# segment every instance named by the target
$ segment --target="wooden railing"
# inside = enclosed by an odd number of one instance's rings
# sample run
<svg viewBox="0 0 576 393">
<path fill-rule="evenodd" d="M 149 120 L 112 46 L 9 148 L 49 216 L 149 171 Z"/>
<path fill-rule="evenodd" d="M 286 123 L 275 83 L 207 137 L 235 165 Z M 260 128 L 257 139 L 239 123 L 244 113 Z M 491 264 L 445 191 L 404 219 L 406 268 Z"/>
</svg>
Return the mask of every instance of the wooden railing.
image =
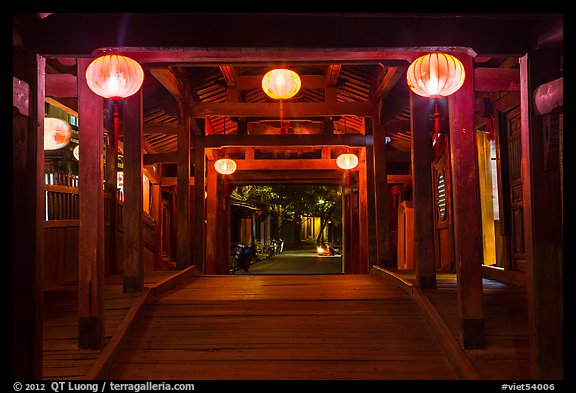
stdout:
<svg viewBox="0 0 576 393">
<path fill-rule="evenodd" d="M 73 175 L 58 173 L 58 174 L 45 174 L 45 184 L 46 210 L 44 227 L 45 239 L 44 288 L 46 289 L 77 280 L 78 274 L 78 267 L 79 233 L 80 219 L 78 177 Z M 104 193 L 105 273 L 117 272 L 121 265 L 121 260 L 118 256 L 123 254 L 123 214 L 124 195 L 118 191 L 115 201 L 110 193 Z M 158 248 L 155 234 L 157 222 L 144 211 L 143 227 L 144 245 L 150 254 L 154 254 Z M 115 251 L 116 255 L 112 255 L 110 247 L 112 243 L 116 244 Z M 111 214 L 113 206 L 115 214 Z M 111 242 L 113 236 L 116 242 Z"/>
</svg>

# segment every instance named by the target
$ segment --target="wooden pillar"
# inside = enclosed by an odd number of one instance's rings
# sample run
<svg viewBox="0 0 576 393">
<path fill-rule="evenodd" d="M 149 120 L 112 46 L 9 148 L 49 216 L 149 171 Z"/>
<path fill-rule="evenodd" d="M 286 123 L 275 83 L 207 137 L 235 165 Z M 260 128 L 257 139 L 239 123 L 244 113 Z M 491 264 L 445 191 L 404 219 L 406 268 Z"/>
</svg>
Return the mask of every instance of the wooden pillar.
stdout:
<svg viewBox="0 0 576 393">
<path fill-rule="evenodd" d="M 558 77 L 560 56 L 555 48 L 532 51 L 520 58 L 521 132 L 522 144 L 522 165 L 524 220 L 524 236 L 527 261 L 527 288 L 532 378 L 554 380 L 563 378 L 563 239 L 560 166 L 556 125 L 544 122 L 544 117 L 536 116 L 533 92 L 542 84 Z"/>
<path fill-rule="evenodd" d="M 345 180 L 345 184 L 342 188 L 342 222 L 343 252 L 342 256 L 343 260 L 343 273 L 352 273 L 353 249 L 352 229 L 351 212 L 351 189 L 349 185 L 349 173 L 344 174 L 348 179 Z"/>
<path fill-rule="evenodd" d="M 467 54 L 454 53 L 464 65 L 466 76 L 464 84 L 458 91 L 449 97 L 449 107 L 451 170 L 452 174 L 451 178 L 454 226 L 455 258 L 457 277 L 457 295 L 461 334 L 461 341 L 464 348 L 481 348 L 485 346 L 485 331 L 483 309 L 481 268 L 483 260 L 483 245 L 477 152 L 475 143 L 474 110 L 473 59 Z M 415 221 L 415 228 L 419 225 Z"/>
<path fill-rule="evenodd" d="M 125 197 L 123 211 L 124 258 L 123 265 L 123 291 L 127 293 L 142 291 L 144 284 L 143 245 L 143 195 L 142 191 L 143 167 L 143 158 L 142 151 L 143 141 L 142 94 L 141 89 L 138 93 L 124 100 L 124 190 Z"/>
<path fill-rule="evenodd" d="M 379 117 L 375 117 L 373 126 L 374 130 L 372 151 L 373 161 L 374 201 L 375 206 L 374 213 L 375 217 L 376 255 L 377 265 L 386 268 L 391 268 L 393 263 L 391 244 L 389 233 L 388 204 L 388 193 L 387 170 L 386 155 L 385 134 L 385 130 L 380 124 Z"/>
<path fill-rule="evenodd" d="M 432 181 L 431 175 L 432 145 L 430 125 L 429 120 L 433 106 L 433 101 L 410 92 L 411 126 L 412 139 L 411 144 L 411 155 L 413 190 L 414 222 L 414 255 L 417 285 L 424 289 L 436 289 L 435 255 L 434 248 L 434 227 Z"/>
<path fill-rule="evenodd" d="M 109 234 L 106 239 L 108 242 L 108 253 L 110 260 L 108 261 L 111 271 L 114 271 L 118 265 L 117 228 L 117 215 L 118 195 L 117 191 L 118 155 L 118 142 L 120 126 L 119 113 L 119 102 L 114 102 L 112 106 L 113 116 L 113 124 L 106 139 L 106 145 L 105 158 L 106 162 L 105 169 L 105 176 L 104 191 L 108 195 L 110 200 L 109 215 Z"/>
<path fill-rule="evenodd" d="M 205 205 L 206 201 L 205 196 L 205 158 L 204 147 L 200 138 L 194 138 L 194 206 L 193 247 L 193 264 L 199 271 L 204 272 L 205 236 Z"/>
<path fill-rule="evenodd" d="M 43 226 L 45 214 L 43 128 L 44 120 L 45 58 L 27 53 L 21 54 L 14 51 L 14 83 L 13 132 L 12 145 L 13 149 L 12 168 L 12 262 L 12 374 L 14 380 L 40 380 L 42 376 L 43 306 L 42 271 L 44 256 L 44 230 Z M 21 72 L 22 76 L 15 73 Z"/>
<path fill-rule="evenodd" d="M 369 233 L 368 214 L 367 171 L 366 154 L 362 148 L 359 156 L 358 173 L 358 257 L 358 266 L 357 273 L 364 274 L 369 272 Z"/>
<path fill-rule="evenodd" d="M 179 270 L 190 266 L 190 125 L 190 119 L 187 112 L 188 105 L 181 103 L 180 108 L 180 113 L 182 121 L 178 130 L 177 155 L 177 193 L 176 197 L 177 209 L 176 223 L 177 227 L 177 237 L 176 266 Z"/>
<path fill-rule="evenodd" d="M 79 136 L 80 154 L 79 167 L 79 222 L 79 269 L 78 286 L 79 303 L 78 344 L 80 348 L 101 348 L 104 344 L 105 331 L 104 320 L 104 205 L 103 183 L 104 179 L 102 154 L 103 150 L 103 99 L 91 91 L 87 84 L 85 77 L 86 70 L 92 59 L 88 58 L 78 58 L 78 112 L 81 125 Z"/>
<path fill-rule="evenodd" d="M 156 221 L 154 236 L 156 247 L 154 255 L 154 265 L 155 269 L 159 269 L 161 265 L 162 248 L 161 244 L 162 244 L 161 236 L 162 238 L 162 203 L 161 186 L 158 182 L 153 182 L 151 189 L 151 196 L 152 200 L 151 213 L 152 218 Z"/>
<path fill-rule="evenodd" d="M 218 256 L 219 247 L 221 246 L 218 242 L 218 228 L 220 224 L 218 221 L 218 174 L 215 169 L 212 161 L 208 161 L 206 171 L 207 169 L 207 178 L 206 221 L 206 236 L 205 261 L 204 274 L 216 274 L 216 267 Z"/>
<path fill-rule="evenodd" d="M 378 264 L 377 253 L 377 241 L 376 218 L 375 180 L 374 175 L 373 133 L 373 118 L 365 118 L 365 133 L 367 140 L 365 151 L 366 162 L 365 166 L 366 176 L 366 188 L 367 198 L 366 202 L 367 214 L 367 226 L 368 235 L 367 239 L 368 243 L 368 266 L 376 265 Z"/>
</svg>

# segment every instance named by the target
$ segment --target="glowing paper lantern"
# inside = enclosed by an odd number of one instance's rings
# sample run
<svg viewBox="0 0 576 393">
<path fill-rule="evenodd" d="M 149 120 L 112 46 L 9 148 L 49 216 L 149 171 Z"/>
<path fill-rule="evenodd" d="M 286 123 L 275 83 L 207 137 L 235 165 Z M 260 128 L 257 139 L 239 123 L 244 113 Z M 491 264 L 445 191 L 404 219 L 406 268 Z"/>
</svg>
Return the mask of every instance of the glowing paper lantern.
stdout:
<svg viewBox="0 0 576 393">
<path fill-rule="evenodd" d="M 67 122 L 61 119 L 48 117 L 44 119 L 44 150 L 56 150 L 65 147 L 70 142 L 72 134 L 72 130 L 71 125 Z"/>
<path fill-rule="evenodd" d="M 358 158 L 355 154 L 349 153 L 345 153 L 337 157 L 336 162 L 337 166 L 342 169 L 347 170 L 349 170 L 355 168 L 358 164 Z"/>
<path fill-rule="evenodd" d="M 297 73 L 288 69 L 274 69 L 265 74 L 262 80 L 262 87 L 265 93 L 271 98 L 280 100 L 284 99 L 288 99 L 294 96 L 301 89 L 301 79 Z"/>
<path fill-rule="evenodd" d="M 236 171 L 237 165 L 235 161 L 231 159 L 225 158 L 224 159 L 220 159 L 215 162 L 214 165 L 215 169 L 218 173 L 226 175 L 234 173 Z"/>
<path fill-rule="evenodd" d="M 407 70 L 407 82 L 410 89 L 415 93 L 424 97 L 446 97 L 456 92 L 462 85 L 465 79 L 465 73 L 463 64 L 455 57 L 451 55 L 442 53 L 431 53 L 415 59 Z"/>
<path fill-rule="evenodd" d="M 96 94 L 104 98 L 111 99 L 119 99 L 128 97 L 136 93 L 140 88 L 143 82 L 144 76 L 143 70 L 139 63 L 128 57 L 117 54 L 108 54 L 99 57 L 93 60 L 86 70 L 86 78 L 89 88 Z"/>
<path fill-rule="evenodd" d="M 77 145 L 73 150 L 73 155 L 75 158 L 75 159 L 79 161 L 79 145 Z"/>
</svg>

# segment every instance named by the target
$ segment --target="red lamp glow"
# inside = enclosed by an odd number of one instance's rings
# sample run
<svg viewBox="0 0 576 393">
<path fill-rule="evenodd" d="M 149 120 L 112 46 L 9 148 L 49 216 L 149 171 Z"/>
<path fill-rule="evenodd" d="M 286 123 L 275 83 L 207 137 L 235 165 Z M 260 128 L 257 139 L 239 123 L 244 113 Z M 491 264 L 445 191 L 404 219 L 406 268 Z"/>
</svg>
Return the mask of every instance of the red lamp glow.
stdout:
<svg viewBox="0 0 576 393">
<path fill-rule="evenodd" d="M 128 57 L 117 54 L 108 54 L 99 57 L 93 60 L 86 70 L 86 78 L 89 88 L 96 94 L 104 98 L 111 99 L 119 99 L 128 97 L 136 93 L 142 85 L 144 77 L 144 73 L 142 68 L 138 62 Z"/>
<path fill-rule="evenodd" d="M 415 93 L 424 97 L 446 97 L 456 92 L 462 85 L 465 79 L 465 73 L 463 64 L 455 57 L 451 55 L 442 53 L 431 53 L 418 58 L 411 63 L 407 71 L 407 82 L 410 89 Z"/>
<path fill-rule="evenodd" d="M 72 134 L 72 129 L 70 124 L 65 121 L 61 119 L 48 117 L 44 119 L 44 150 L 56 150 L 65 147 L 70 142 Z"/>
<path fill-rule="evenodd" d="M 277 100 L 288 99 L 294 96 L 301 89 L 301 80 L 298 74 L 292 70 L 279 68 L 270 71 L 265 74 L 262 80 L 262 87 L 265 93 L 270 97 Z"/>
<path fill-rule="evenodd" d="M 337 157 L 336 162 L 337 166 L 342 169 L 347 170 L 349 170 L 355 168 L 358 164 L 358 158 L 355 154 L 349 153 L 345 153 Z"/>
<path fill-rule="evenodd" d="M 215 169 L 218 173 L 226 175 L 234 173 L 236 171 L 237 165 L 235 161 L 231 159 L 225 158 L 216 161 L 214 164 Z"/>
</svg>

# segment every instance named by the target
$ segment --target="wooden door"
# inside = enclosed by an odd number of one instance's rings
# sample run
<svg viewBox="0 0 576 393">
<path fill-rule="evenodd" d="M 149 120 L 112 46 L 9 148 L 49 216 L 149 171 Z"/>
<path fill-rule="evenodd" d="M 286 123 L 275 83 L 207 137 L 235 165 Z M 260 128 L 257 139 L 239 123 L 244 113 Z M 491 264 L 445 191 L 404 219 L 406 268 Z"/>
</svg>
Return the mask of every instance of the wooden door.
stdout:
<svg viewBox="0 0 576 393">
<path fill-rule="evenodd" d="M 433 192 L 434 198 L 435 248 L 436 270 L 439 272 L 455 272 L 452 208 L 451 201 L 450 170 L 448 156 L 448 144 L 447 142 L 439 158 L 432 164 Z"/>
<path fill-rule="evenodd" d="M 501 156 L 502 174 L 503 202 L 505 215 L 504 220 L 505 221 L 504 230 L 508 239 L 508 251 L 509 259 L 507 269 L 514 270 L 526 271 L 526 255 L 524 237 L 523 189 L 521 171 L 522 147 L 521 132 L 520 111 L 519 107 L 500 115 L 500 140 L 501 144 L 500 148 Z"/>
</svg>

